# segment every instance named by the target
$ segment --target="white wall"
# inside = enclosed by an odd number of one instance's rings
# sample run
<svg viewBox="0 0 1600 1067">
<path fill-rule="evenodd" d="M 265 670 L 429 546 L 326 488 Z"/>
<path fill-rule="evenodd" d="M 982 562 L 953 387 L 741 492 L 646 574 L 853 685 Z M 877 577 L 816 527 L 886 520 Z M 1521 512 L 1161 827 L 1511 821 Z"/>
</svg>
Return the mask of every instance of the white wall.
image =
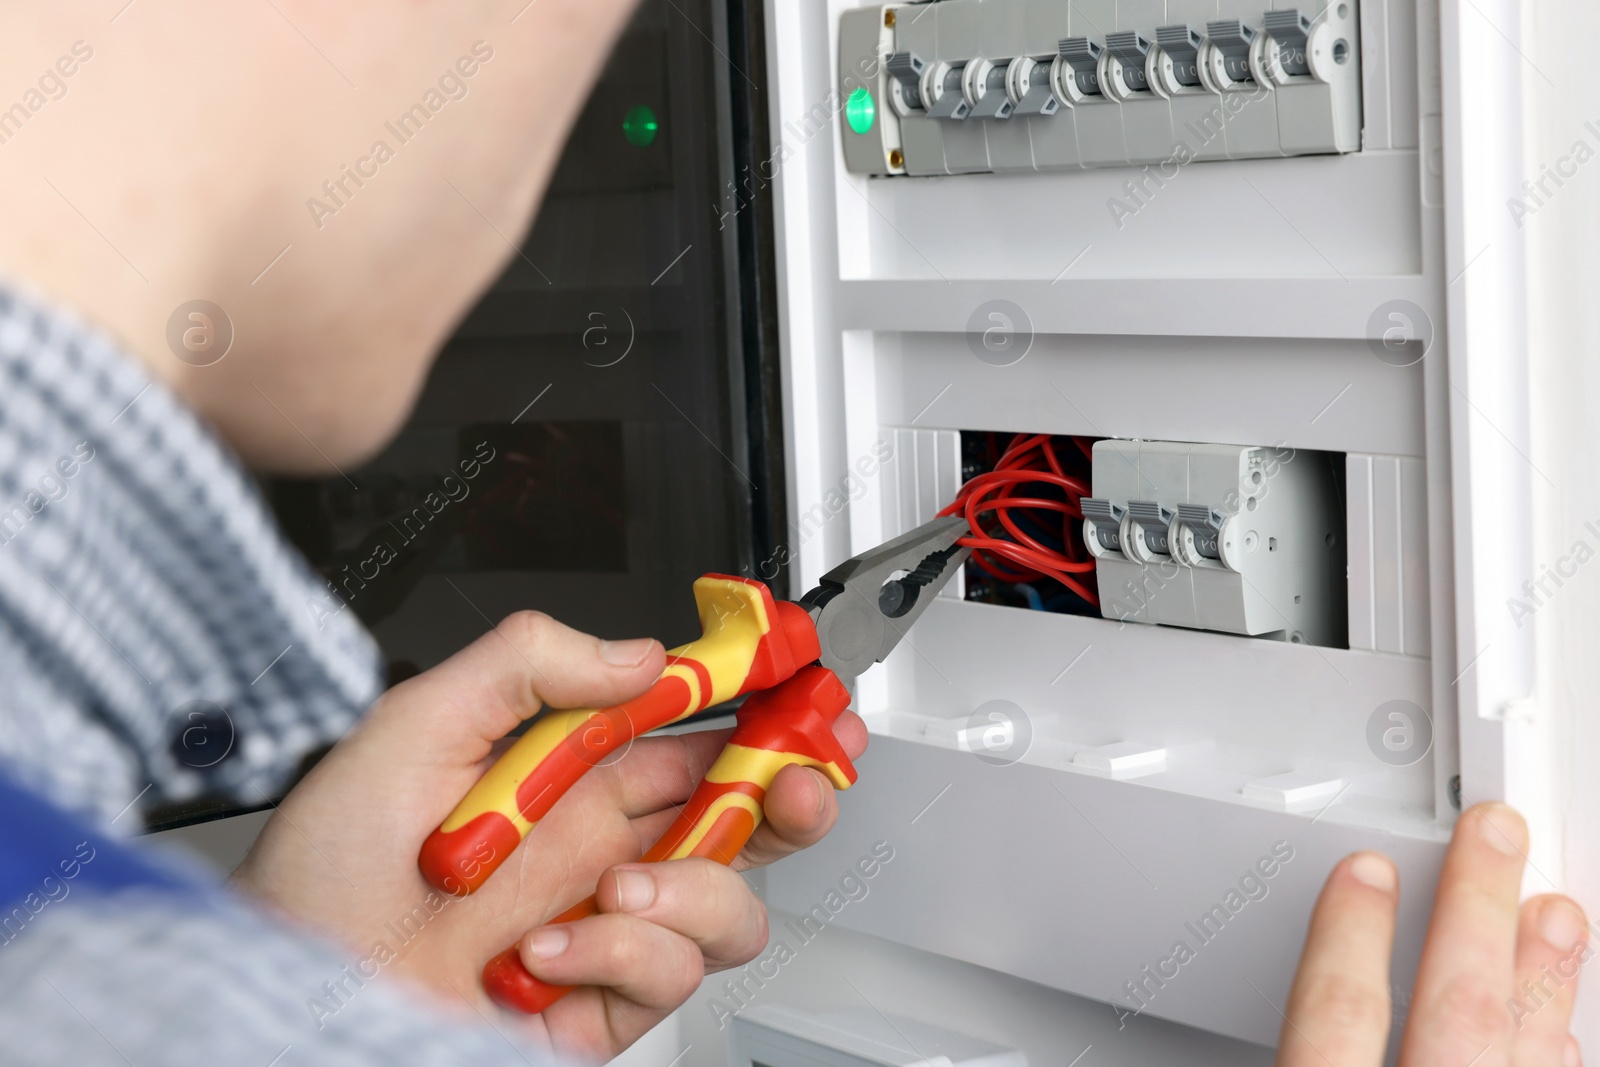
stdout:
<svg viewBox="0 0 1600 1067">
<path fill-rule="evenodd" d="M 1529 356 L 1532 367 L 1533 463 L 1546 477 L 1535 479 L 1534 575 L 1555 567 L 1582 541 L 1600 551 L 1600 537 L 1585 524 L 1600 526 L 1600 367 L 1600 329 L 1595 295 L 1600 292 L 1600 159 L 1590 159 L 1560 186 L 1547 182 L 1551 195 L 1516 227 L 1509 209 L 1498 232 L 1508 241 L 1525 240 L 1529 258 Z M 1529 712 L 1557 724 L 1550 755 L 1564 787 L 1558 799 L 1564 826 L 1565 889 L 1586 906 L 1592 918 L 1600 912 L 1600 825 L 1577 814 L 1600 810 L 1600 783 L 1592 769 L 1600 748 L 1600 565 L 1584 564 L 1531 619 L 1538 638 L 1536 698 Z M 1590 0 L 1531 0 L 1524 4 L 1522 35 L 1526 178 L 1538 181 L 1545 166 L 1573 171 L 1575 144 L 1585 142 L 1590 154 L 1600 153 L 1600 71 L 1572 44 L 1600 34 L 1600 9 Z M 1600 1047 L 1600 998 L 1591 972 L 1585 975 L 1576 1031 L 1591 1058 Z M 1551 887 L 1537 871 L 1526 882 L 1529 892 L 1547 892 Z"/>
</svg>

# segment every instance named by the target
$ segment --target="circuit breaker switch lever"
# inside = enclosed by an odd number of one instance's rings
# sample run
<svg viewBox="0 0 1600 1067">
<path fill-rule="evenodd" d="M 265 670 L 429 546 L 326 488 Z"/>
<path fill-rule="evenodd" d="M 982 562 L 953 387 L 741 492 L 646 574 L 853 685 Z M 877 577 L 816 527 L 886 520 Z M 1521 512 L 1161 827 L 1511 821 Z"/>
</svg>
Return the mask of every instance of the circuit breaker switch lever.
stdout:
<svg viewBox="0 0 1600 1067">
<path fill-rule="evenodd" d="M 1156 32 L 1156 40 L 1160 50 L 1156 66 L 1157 78 L 1156 89 L 1164 89 L 1170 94 L 1190 89 L 1197 90 L 1203 88 L 1199 71 L 1200 53 L 1205 38 L 1188 24 L 1159 27 Z"/>
<path fill-rule="evenodd" d="M 1219 509 L 1205 505 L 1180 504 L 1177 508 L 1181 539 L 1183 547 L 1197 556 L 1215 560 L 1220 560 L 1219 538 L 1225 517 Z"/>
<path fill-rule="evenodd" d="M 1139 557 L 1150 555 L 1170 556 L 1170 527 L 1176 514 L 1173 509 L 1154 501 L 1129 501 L 1128 512 L 1132 518 L 1134 530 L 1132 539 L 1134 543 L 1126 546 L 1127 553 L 1138 561 L 1143 562 Z"/>
<path fill-rule="evenodd" d="M 1091 524 L 1095 542 L 1103 549 L 1110 552 L 1122 552 L 1121 527 L 1128 508 L 1110 499 L 1083 497 L 1080 502 L 1081 511 L 1086 521 Z"/>
<path fill-rule="evenodd" d="M 1006 70 L 1006 88 L 1013 105 L 1012 115 L 1020 117 L 1039 115 L 1048 116 L 1056 113 L 1060 104 L 1050 86 L 1049 65 L 1027 56 L 1019 56 L 1011 61 Z"/>
<path fill-rule="evenodd" d="M 1013 104 L 1007 92 L 1006 85 L 1009 62 L 998 64 L 986 59 L 974 59 L 965 66 L 963 76 L 963 92 L 971 107 L 970 117 L 981 119 L 1005 119 L 1011 117 Z"/>
<path fill-rule="evenodd" d="M 1139 32 L 1130 30 L 1111 33 L 1106 40 L 1106 57 L 1101 62 L 1102 67 L 1100 81 L 1103 92 L 1120 100 L 1131 94 L 1148 92 L 1150 87 L 1147 75 L 1147 64 L 1151 42 Z"/>
<path fill-rule="evenodd" d="M 970 112 L 970 105 L 963 91 L 964 64 L 951 64 L 941 61 L 925 69 L 923 76 L 920 81 L 920 96 L 929 118 L 952 120 L 965 120 Z"/>
<path fill-rule="evenodd" d="M 1213 20 L 1207 24 L 1207 57 L 1201 67 L 1203 79 L 1209 74 L 1210 87 L 1217 91 L 1225 91 L 1255 83 L 1250 61 L 1252 46 L 1257 35 L 1255 29 L 1237 19 L 1227 20 Z"/>
<path fill-rule="evenodd" d="M 1264 28 L 1277 50 L 1277 60 L 1284 74 L 1291 76 L 1307 75 L 1311 73 L 1308 44 L 1312 28 L 1311 21 L 1297 9 L 1274 10 L 1265 14 Z"/>
<path fill-rule="evenodd" d="M 925 61 L 913 51 L 894 52 L 887 58 L 886 68 L 892 80 L 899 99 L 907 109 L 925 110 L 920 84 L 925 70 Z"/>
<path fill-rule="evenodd" d="M 1093 99 L 1103 99 L 1097 68 L 1103 49 L 1099 43 L 1086 37 L 1068 37 L 1058 41 L 1058 54 L 1052 64 L 1051 80 L 1053 88 L 1061 101 L 1070 105 Z"/>
</svg>

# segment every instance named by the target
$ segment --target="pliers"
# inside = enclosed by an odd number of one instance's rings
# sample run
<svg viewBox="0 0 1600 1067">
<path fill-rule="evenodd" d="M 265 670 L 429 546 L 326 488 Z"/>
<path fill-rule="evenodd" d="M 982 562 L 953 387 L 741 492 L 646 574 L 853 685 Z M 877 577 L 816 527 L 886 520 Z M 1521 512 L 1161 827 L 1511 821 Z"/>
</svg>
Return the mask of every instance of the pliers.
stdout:
<svg viewBox="0 0 1600 1067">
<path fill-rule="evenodd" d="M 780 769 L 791 764 L 816 767 L 842 790 L 858 777 L 833 732 L 833 724 L 851 701 L 846 684 L 890 654 L 948 579 L 960 570 L 971 550 L 960 543 L 970 533 L 966 519 L 954 515 L 934 520 L 833 568 L 799 602 L 777 601 L 765 585 L 750 578 L 708 574 L 695 581 L 694 592 L 703 631 L 700 639 L 670 651 L 662 676 L 642 696 L 606 709 L 548 710 L 495 763 L 422 846 L 418 864 L 429 883 L 457 897 L 475 891 L 582 775 L 638 735 L 682 720 L 712 705 L 746 694 L 728 742 L 670 828 L 642 858 L 643 863 L 695 856 L 730 865 L 763 819 L 763 798 Z M 537 1014 L 571 990 L 533 978 L 513 945 L 486 964 L 482 981 L 491 998 L 508 1009 Z M 551 921 L 575 921 L 598 911 L 592 896 Z"/>
</svg>

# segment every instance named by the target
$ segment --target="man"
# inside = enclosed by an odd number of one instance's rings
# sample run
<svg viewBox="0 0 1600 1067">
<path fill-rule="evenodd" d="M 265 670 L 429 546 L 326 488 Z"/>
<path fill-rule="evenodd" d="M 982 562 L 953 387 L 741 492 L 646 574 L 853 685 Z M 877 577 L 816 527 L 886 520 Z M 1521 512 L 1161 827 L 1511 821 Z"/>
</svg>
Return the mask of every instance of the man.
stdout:
<svg viewBox="0 0 1600 1067">
<path fill-rule="evenodd" d="M 0 672 L 9 693 L 0 740 L 0 1033 L 7 1063 L 503 1063 L 547 1053 L 603 1061 L 680 1004 L 705 971 L 747 962 L 766 944 L 765 912 L 737 872 L 696 860 L 644 868 L 629 862 L 665 827 L 722 741 L 719 734 L 641 741 L 624 761 L 589 775 L 479 894 L 456 901 L 429 891 L 415 868 L 417 847 L 494 756 L 497 742 L 542 705 L 607 704 L 641 692 L 661 671 L 664 653 L 653 639 L 603 643 L 533 613 L 515 615 L 443 665 L 380 695 L 376 649 L 348 613 L 307 609 L 326 592 L 276 532 L 245 471 L 329 474 L 372 456 L 400 426 L 443 339 L 512 253 L 503 235 L 524 232 L 572 122 L 632 0 L 475 0 L 388 2 L 112 0 L 0 9 L 0 198 L 0 371 Z M 1408 1032 L 1418 1055 L 1489 1035 L 1498 1062 L 1561 1062 L 1576 973 L 1517 1021 L 1500 1005 L 1517 980 L 1586 947 L 1581 911 L 1557 897 L 1515 903 L 1525 831 L 1507 809 L 1464 816 L 1441 891 L 1440 914 Z M 1363 854 L 1334 871 L 1315 918 L 1284 1044 L 1285 1062 L 1377 1063 L 1387 1023 L 1387 952 L 1397 888 L 1387 860 Z M 276 794 L 308 749 L 344 737 L 282 804 L 226 893 L 117 837 L 146 805 L 214 788 L 254 803 Z M 813 771 L 792 767 L 777 780 L 740 867 L 766 863 L 821 837 L 837 817 L 831 786 Z M 532 1021 L 501 1014 L 477 986 L 480 962 L 518 938 L 523 961 L 542 980 L 587 986 Z M 222 761 L 189 759 L 195 700 L 227 707 L 240 751 Z M 559 928 L 545 922 L 594 887 L 602 914 Z M 866 747 L 861 722 L 847 716 L 838 733 L 853 757 Z M 405 112 L 404 139 L 386 126 Z"/>
</svg>

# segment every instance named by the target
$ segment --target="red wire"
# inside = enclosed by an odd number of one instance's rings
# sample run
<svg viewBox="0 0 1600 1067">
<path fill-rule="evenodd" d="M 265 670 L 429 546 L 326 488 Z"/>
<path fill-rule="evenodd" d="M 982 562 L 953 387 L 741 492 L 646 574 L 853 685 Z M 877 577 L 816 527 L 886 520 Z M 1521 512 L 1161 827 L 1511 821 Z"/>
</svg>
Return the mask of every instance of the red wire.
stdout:
<svg viewBox="0 0 1600 1067">
<path fill-rule="evenodd" d="M 1047 434 L 1015 434 L 992 468 L 969 479 L 940 515 L 963 514 L 973 532 L 959 543 L 973 548 L 972 562 L 993 578 L 1010 583 L 1026 582 L 1051 577 L 1098 607 L 1097 594 L 1073 576 L 1094 573 L 1095 563 L 1081 544 L 1081 498 L 1092 494 L 1089 486 L 1066 472 L 1055 450 L 1054 438 Z M 1049 522 L 1045 513 L 1059 514 L 1062 525 L 1062 550 L 1046 544 L 1029 534 L 1015 521 L 1012 511 L 1031 512 L 1038 523 Z M 1031 488 L 1054 487 L 1064 492 L 1065 500 L 1019 494 Z M 1092 450 L 1084 440 L 1072 437 L 1073 444 L 1092 460 Z M 995 449 L 992 433 L 987 442 L 991 455 Z"/>
</svg>

